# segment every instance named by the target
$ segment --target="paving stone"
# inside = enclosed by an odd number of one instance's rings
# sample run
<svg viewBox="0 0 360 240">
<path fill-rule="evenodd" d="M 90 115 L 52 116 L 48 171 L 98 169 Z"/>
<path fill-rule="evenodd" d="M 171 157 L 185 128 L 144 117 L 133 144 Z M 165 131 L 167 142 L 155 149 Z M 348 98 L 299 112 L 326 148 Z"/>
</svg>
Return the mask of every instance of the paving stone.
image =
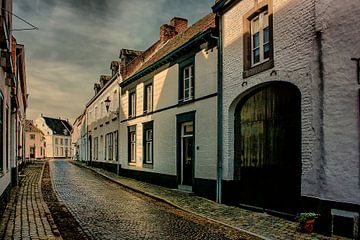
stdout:
<svg viewBox="0 0 360 240">
<path fill-rule="evenodd" d="M 189 196 L 189 195 L 175 190 L 147 183 L 138 181 L 120 176 L 102 169 L 86 166 L 85 164 L 75 161 L 70 161 L 74 164 L 90 169 L 99 174 L 125 187 L 135 190 L 164 201 L 185 210 L 216 221 L 237 229 L 245 230 L 268 239 L 297 239 L 301 240 L 306 239 L 332 240 L 339 239 L 346 239 L 346 238 L 335 236 L 329 237 L 314 233 L 310 234 L 300 233 L 298 227 L 298 223 L 264 213 L 255 212 L 237 207 L 224 205 L 198 196 Z"/>
<path fill-rule="evenodd" d="M 7 239 L 19 239 L 23 240 L 28 239 L 54 239 L 58 240 L 63 239 L 59 236 L 58 238 L 54 238 L 53 232 L 46 231 L 46 226 L 50 226 L 49 223 L 52 219 L 51 215 L 46 215 L 43 209 L 47 209 L 46 203 L 43 200 L 40 189 L 41 176 L 44 163 L 39 161 L 27 166 L 24 171 L 24 177 L 20 179 L 19 186 L 15 187 L 11 192 L 10 200 L 0 221 L 0 238 Z"/>
</svg>

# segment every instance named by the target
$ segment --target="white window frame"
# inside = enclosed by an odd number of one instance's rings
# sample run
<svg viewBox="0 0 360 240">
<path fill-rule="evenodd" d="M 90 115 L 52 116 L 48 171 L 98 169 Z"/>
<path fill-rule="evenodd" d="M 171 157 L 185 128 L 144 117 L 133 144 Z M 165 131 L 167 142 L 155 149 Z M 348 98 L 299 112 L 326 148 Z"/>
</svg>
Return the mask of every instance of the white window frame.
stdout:
<svg viewBox="0 0 360 240">
<path fill-rule="evenodd" d="M 183 101 L 188 101 L 193 99 L 194 97 L 193 87 L 194 75 L 194 64 L 191 64 L 183 68 L 183 80 L 182 78 L 183 84 Z M 190 76 L 186 77 L 185 71 L 188 70 L 189 70 L 189 75 Z M 189 95 L 186 99 L 185 95 L 186 91 L 189 91 Z M 186 86 L 185 82 L 188 81 L 189 81 L 188 88 L 184 87 Z"/>
<path fill-rule="evenodd" d="M 130 134 L 130 143 L 129 141 L 130 147 L 130 163 L 136 163 L 136 131 L 131 131 Z"/>
<path fill-rule="evenodd" d="M 129 102 L 130 106 L 129 113 L 129 118 L 132 118 L 136 116 L 136 92 L 132 92 L 130 93 L 129 94 Z"/>
<path fill-rule="evenodd" d="M 151 84 L 145 86 L 146 102 L 145 111 L 143 112 L 148 113 L 153 111 L 153 85 Z"/>
<path fill-rule="evenodd" d="M 253 67 L 263 63 L 267 61 L 269 61 L 269 56 L 268 58 L 264 58 L 264 45 L 269 44 L 269 40 L 268 42 L 264 42 L 264 30 L 269 27 L 269 15 L 267 10 L 265 10 L 260 13 L 250 21 L 251 37 L 251 66 Z M 254 50 L 256 49 L 258 48 L 260 53 L 259 62 L 254 63 Z M 259 33 L 259 46 L 257 47 L 254 46 L 254 38 L 253 36 L 258 33 Z M 254 29 L 254 22 L 257 21 L 258 19 L 258 28 L 256 32 Z M 270 28 L 269 30 L 269 35 L 270 33 Z"/>
<path fill-rule="evenodd" d="M 145 151 L 145 163 L 148 164 L 153 164 L 153 129 L 151 128 L 145 130 L 145 146 L 146 144 Z"/>
</svg>

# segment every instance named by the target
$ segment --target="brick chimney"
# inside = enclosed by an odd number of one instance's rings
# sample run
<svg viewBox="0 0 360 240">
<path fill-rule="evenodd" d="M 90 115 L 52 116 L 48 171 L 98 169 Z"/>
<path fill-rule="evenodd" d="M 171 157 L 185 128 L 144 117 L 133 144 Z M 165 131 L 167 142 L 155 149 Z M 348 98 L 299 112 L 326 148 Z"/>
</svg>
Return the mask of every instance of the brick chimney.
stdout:
<svg viewBox="0 0 360 240">
<path fill-rule="evenodd" d="M 105 75 L 101 75 L 100 78 L 100 83 L 101 87 L 104 87 L 106 84 L 111 78 L 111 76 Z"/>
<path fill-rule="evenodd" d="M 100 91 L 101 87 L 99 83 L 94 83 L 94 87 L 95 95 Z"/>
<path fill-rule="evenodd" d="M 120 52 L 120 57 L 119 55 L 120 61 L 120 74 L 124 77 L 126 74 L 126 67 L 130 62 L 143 53 L 142 51 L 127 49 L 121 49 Z"/>
<path fill-rule="evenodd" d="M 179 34 L 185 31 L 188 27 L 188 20 L 184 18 L 176 17 L 174 17 L 174 18 L 170 20 L 170 25 L 174 27 L 175 27 L 175 29 L 177 33 L 178 34 Z"/>
<path fill-rule="evenodd" d="M 160 40 L 163 44 L 164 43 L 175 36 L 177 34 L 176 29 L 175 27 L 167 24 L 163 24 L 160 28 Z"/>
</svg>

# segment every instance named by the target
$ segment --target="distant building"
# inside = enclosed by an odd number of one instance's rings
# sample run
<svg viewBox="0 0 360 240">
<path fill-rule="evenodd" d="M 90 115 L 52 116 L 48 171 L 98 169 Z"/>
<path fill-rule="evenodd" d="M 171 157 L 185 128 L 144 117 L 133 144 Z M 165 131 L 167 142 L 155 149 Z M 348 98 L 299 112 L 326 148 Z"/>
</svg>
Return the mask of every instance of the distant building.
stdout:
<svg viewBox="0 0 360 240">
<path fill-rule="evenodd" d="M 75 121 L 73 125 L 73 129 L 71 133 L 72 141 L 72 158 L 76 160 L 82 161 L 86 161 L 86 152 L 87 152 L 86 148 L 87 140 L 86 142 L 87 137 L 86 130 L 86 112 L 84 111 Z"/>
<path fill-rule="evenodd" d="M 25 125 L 25 158 L 28 159 L 42 159 L 46 157 L 45 152 L 46 145 L 45 138 L 45 137 L 42 131 L 38 128 L 37 128 L 32 120 L 26 120 Z"/>
<path fill-rule="evenodd" d="M 66 120 L 54 118 L 46 117 L 42 115 L 35 120 L 35 126 L 41 130 L 44 134 L 46 143 L 45 154 L 47 158 L 69 158 L 72 156 L 71 149 L 71 135 L 72 127 L 70 123 Z"/>
</svg>

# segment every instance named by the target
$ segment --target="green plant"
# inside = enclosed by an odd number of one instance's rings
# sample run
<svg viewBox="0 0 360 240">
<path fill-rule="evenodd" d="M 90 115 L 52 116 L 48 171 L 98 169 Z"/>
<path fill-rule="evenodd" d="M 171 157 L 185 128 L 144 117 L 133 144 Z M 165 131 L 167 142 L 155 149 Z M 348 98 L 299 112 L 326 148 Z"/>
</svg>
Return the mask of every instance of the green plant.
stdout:
<svg viewBox="0 0 360 240">
<path fill-rule="evenodd" d="M 297 220 L 301 223 L 305 223 L 307 220 L 312 219 L 317 219 L 320 215 L 313 212 L 306 212 L 304 213 L 300 213 L 298 217 L 297 216 Z"/>
</svg>

